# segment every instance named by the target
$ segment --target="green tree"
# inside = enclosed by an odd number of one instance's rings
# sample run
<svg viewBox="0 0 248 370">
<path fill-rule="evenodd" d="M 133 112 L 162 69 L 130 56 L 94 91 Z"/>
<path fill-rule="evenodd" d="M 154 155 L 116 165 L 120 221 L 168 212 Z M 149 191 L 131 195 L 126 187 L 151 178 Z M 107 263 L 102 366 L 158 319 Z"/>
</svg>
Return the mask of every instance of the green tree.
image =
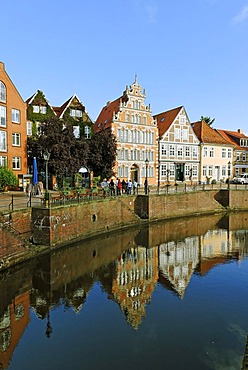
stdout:
<svg viewBox="0 0 248 370">
<path fill-rule="evenodd" d="M 6 190 L 4 189 L 8 186 L 16 186 L 18 183 L 18 181 L 15 175 L 12 170 L 9 169 L 5 167 L 1 167 L 0 165 L 0 190 Z"/>
<path fill-rule="evenodd" d="M 113 134 L 108 130 L 103 130 L 93 134 L 91 139 L 89 142 L 89 148 L 90 156 L 88 160 L 88 164 L 93 170 L 95 176 L 101 176 L 101 178 L 110 178 L 113 174 L 113 167 L 115 163 L 116 155 L 117 151 L 116 140 Z"/>
<path fill-rule="evenodd" d="M 73 131 L 73 127 L 70 123 L 60 120 L 56 117 L 52 117 L 40 125 L 39 128 L 38 134 L 28 139 L 28 143 L 29 165 L 32 165 L 32 160 L 34 156 L 37 158 L 38 168 L 45 168 L 45 163 L 43 155 L 46 150 L 50 152 L 49 167 L 49 173 L 56 176 L 60 187 L 62 186 L 63 178 L 69 176 L 74 177 L 82 165 L 87 165 L 88 151 L 88 145 L 84 138 L 76 139 Z"/>
<path fill-rule="evenodd" d="M 212 119 L 210 118 L 212 117 L 209 117 L 201 116 L 201 121 L 205 122 L 206 123 L 210 126 L 214 123 L 215 119 L 216 118 Z"/>
</svg>

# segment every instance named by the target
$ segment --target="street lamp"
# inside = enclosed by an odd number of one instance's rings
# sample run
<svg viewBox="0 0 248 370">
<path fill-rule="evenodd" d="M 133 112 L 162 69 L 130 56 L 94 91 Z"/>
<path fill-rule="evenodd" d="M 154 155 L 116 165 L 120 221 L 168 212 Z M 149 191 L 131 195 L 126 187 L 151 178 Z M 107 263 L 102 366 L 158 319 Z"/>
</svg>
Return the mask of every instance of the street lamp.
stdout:
<svg viewBox="0 0 248 370">
<path fill-rule="evenodd" d="M 146 172 L 145 185 L 145 193 L 147 196 L 148 192 L 148 167 L 149 161 L 147 157 L 145 161 L 146 168 Z"/>
<path fill-rule="evenodd" d="M 231 163 L 229 160 L 228 165 L 228 189 L 230 189 L 230 182 L 231 168 Z"/>
<path fill-rule="evenodd" d="M 51 153 L 47 150 L 49 149 L 46 149 L 43 155 L 44 159 L 46 163 L 46 169 L 45 173 L 46 179 L 46 191 L 48 191 L 48 162 L 50 158 Z"/>
</svg>

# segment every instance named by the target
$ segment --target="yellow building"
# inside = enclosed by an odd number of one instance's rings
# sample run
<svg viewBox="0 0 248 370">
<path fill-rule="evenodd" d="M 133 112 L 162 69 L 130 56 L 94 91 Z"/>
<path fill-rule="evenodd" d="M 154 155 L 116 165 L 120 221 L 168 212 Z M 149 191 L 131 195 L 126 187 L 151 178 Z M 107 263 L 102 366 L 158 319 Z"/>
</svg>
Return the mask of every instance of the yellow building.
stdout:
<svg viewBox="0 0 248 370">
<path fill-rule="evenodd" d="M 142 186 L 147 176 L 149 185 L 155 185 L 157 181 L 158 145 L 158 131 L 155 120 L 152 116 L 150 105 L 146 107 L 145 100 L 146 96 L 144 91 L 135 78 L 134 83 L 125 89 L 122 96 L 115 100 L 108 103 L 101 111 L 94 126 L 94 131 L 97 132 L 101 130 L 110 129 L 116 138 L 117 142 L 117 156 L 114 170 L 115 176 L 121 179 L 130 179 L 137 182 Z"/>
</svg>

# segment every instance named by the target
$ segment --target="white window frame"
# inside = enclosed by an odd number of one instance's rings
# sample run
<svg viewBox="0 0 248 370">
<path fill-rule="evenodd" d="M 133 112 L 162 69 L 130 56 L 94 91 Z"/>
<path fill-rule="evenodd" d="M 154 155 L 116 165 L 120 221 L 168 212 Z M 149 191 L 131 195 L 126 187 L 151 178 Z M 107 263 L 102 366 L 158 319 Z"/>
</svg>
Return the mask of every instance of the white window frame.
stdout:
<svg viewBox="0 0 248 370">
<path fill-rule="evenodd" d="M 7 163 L 8 165 L 7 160 L 7 156 L 0 156 L 0 166 L 5 167 L 7 167 Z"/>
<path fill-rule="evenodd" d="M 31 121 L 27 121 L 27 134 L 28 136 L 32 136 L 32 122 Z"/>
<path fill-rule="evenodd" d="M 16 157 L 12 157 L 12 169 L 15 170 L 20 170 L 21 168 L 21 157 L 15 156 Z"/>
<path fill-rule="evenodd" d="M 86 125 L 84 128 L 85 139 L 90 139 L 91 134 L 91 130 L 90 126 Z"/>
<path fill-rule="evenodd" d="M 175 149 L 174 145 L 170 145 L 169 150 L 170 156 L 174 157 L 175 155 Z"/>
<path fill-rule="evenodd" d="M 79 118 L 77 117 L 82 117 L 82 110 L 76 109 L 70 109 L 70 115 L 71 117 L 75 117 Z"/>
<path fill-rule="evenodd" d="M 184 115 L 180 115 L 179 120 L 180 125 L 182 125 L 186 124 L 186 116 Z"/>
<path fill-rule="evenodd" d="M 185 157 L 189 158 L 190 156 L 190 147 L 189 146 L 185 146 Z"/>
<path fill-rule="evenodd" d="M 47 112 L 47 107 L 45 106 L 40 106 L 40 113 L 42 114 L 46 114 Z"/>
<path fill-rule="evenodd" d="M 78 139 L 80 138 L 80 126 L 73 126 L 73 133 L 75 138 Z"/>
<path fill-rule="evenodd" d="M 167 149 L 165 144 L 161 144 L 161 154 L 162 156 L 166 156 L 167 152 Z"/>
<path fill-rule="evenodd" d="M 12 146 L 16 146 L 20 147 L 21 141 L 21 137 L 20 133 L 12 133 Z"/>
<path fill-rule="evenodd" d="M 7 151 L 7 132 L 2 130 L 0 130 L 0 151 L 5 151 L 3 152 Z"/>
<path fill-rule="evenodd" d="M 1 81 L 0 82 L 0 101 L 4 103 L 6 103 L 6 88 L 5 84 Z"/>
<path fill-rule="evenodd" d="M 177 157 L 182 157 L 183 155 L 183 148 L 181 145 L 177 147 Z"/>
<path fill-rule="evenodd" d="M 6 111 L 6 107 L 0 105 L 0 127 L 5 127 L 7 126 Z"/>
<path fill-rule="evenodd" d="M 12 109 L 12 123 L 16 123 L 19 124 L 20 122 L 20 110 L 13 108 Z"/>
</svg>

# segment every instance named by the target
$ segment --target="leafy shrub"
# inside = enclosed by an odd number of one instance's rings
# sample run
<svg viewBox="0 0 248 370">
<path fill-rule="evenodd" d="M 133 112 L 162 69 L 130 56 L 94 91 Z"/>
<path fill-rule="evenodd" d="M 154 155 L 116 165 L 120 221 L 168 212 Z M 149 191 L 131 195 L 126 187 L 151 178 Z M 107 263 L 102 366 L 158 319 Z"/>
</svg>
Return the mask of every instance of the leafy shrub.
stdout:
<svg viewBox="0 0 248 370">
<path fill-rule="evenodd" d="M 0 166 L 0 191 L 2 191 L 6 189 L 6 187 L 12 186 L 16 186 L 18 183 L 18 181 L 12 170 L 9 170 L 8 168 Z"/>
</svg>

